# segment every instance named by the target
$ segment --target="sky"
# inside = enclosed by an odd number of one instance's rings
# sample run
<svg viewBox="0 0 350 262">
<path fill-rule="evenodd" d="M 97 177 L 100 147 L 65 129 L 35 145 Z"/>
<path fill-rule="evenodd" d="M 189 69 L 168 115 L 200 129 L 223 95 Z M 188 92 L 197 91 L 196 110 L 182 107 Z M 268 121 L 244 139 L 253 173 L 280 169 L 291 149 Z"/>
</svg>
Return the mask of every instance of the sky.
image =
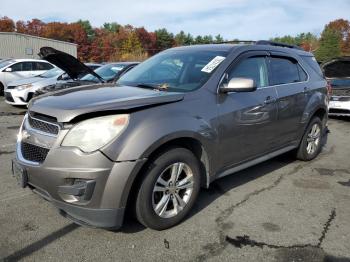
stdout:
<svg viewBox="0 0 350 262">
<path fill-rule="evenodd" d="M 350 19 L 350 0 L 242 0 L 117 0 L 58 0 L 26 0 L 6 1 L 2 0 L 0 7 L 0 16 L 7 16 L 15 20 L 29 20 L 37 18 L 47 22 L 55 21 L 66 22 L 73 22 L 81 19 L 90 21 L 92 25 L 97 27 L 101 26 L 106 22 L 116 22 L 123 25 L 130 24 L 137 27 L 142 26 L 151 31 L 161 28 L 166 28 L 173 33 L 177 33 L 182 30 L 193 35 L 199 35 L 209 34 L 214 35 L 221 34 L 225 39 L 256 40 L 286 35 L 295 35 L 302 32 L 311 32 L 319 35 L 326 23 L 339 18 Z"/>
</svg>

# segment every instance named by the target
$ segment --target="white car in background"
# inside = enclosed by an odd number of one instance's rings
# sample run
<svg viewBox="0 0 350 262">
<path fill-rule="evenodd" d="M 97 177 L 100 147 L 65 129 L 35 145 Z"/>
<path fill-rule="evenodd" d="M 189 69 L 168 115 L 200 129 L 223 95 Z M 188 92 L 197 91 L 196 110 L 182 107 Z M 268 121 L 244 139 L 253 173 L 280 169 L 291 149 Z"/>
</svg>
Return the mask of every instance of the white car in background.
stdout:
<svg viewBox="0 0 350 262">
<path fill-rule="evenodd" d="M 0 61 L 0 95 L 2 95 L 9 82 L 11 82 L 19 79 L 31 77 L 39 75 L 55 67 L 49 62 L 43 60 L 29 59 L 6 59 Z"/>
<path fill-rule="evenodd" d="M 16 105 L 26 105 L 30 100 L 35 92 L 43 88 L 52 85 L 56 85 L 57 81 L 61 80 L 65 72 L 56 67 L 50 70 L 49 70 L 44 73 L 37 76 L 23 79 L 10 82 L 5 90 L 5 102 L 9 104 Z"/>
</svg>

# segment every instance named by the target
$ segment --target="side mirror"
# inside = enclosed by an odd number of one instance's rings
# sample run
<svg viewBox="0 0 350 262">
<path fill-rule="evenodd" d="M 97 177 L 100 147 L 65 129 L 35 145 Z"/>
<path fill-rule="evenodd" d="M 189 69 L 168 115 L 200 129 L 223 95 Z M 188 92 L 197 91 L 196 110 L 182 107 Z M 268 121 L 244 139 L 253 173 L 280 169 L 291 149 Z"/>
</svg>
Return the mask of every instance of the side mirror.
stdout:
<svg viewBox="0 0 350 262">
<path fill-rule="evenodd" d="M 5 72 L 12 72 L 12 68 L 10 67 L 9 67 L 5 69 Z"/>
<path fill-rule="evenodd" d="M 224 84 L 220 87 L 220 91 L 221 93 L 236 92 L 251 92 L 256 90 L 257 88 L 254 80 L 249 78 L 233 78 L 227 83 L 229 84 Z"/>
</svg>

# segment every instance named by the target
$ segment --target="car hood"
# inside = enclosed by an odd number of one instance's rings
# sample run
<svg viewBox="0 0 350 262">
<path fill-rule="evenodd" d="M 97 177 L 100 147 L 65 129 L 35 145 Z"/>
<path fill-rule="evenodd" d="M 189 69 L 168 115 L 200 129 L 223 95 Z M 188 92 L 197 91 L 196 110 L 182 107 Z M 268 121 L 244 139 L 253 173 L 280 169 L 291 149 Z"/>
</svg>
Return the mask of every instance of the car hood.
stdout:
<svg viewBox="0 0 350 262">
<path fill-rule="evenodd" d="M 64 90 L 47 94 L 34 99 L 30 103 L 28 107 L 30 111 L 50 116 L 56 118 L 58 122 L 69 122 L 78 116 L 90 113 L 96 113 L 110 111 L 125 110 L 174 102 L 182 100 L 184 97 L 184 93 L 167 92 L 128 86 L 117 86 L 109 84 L 95 84 L 97 85 L 84 86 L 71 88 Z"/>
<path fill-rule="evenodd" d="M 8 86 L 18 86 L 27 84 L 31 84 L 42 80 L 46 78 L 36 77 L 29 77 L 31 78 L 26 78 L 18 80 L 13 81 L 8 84 Z"/>
<path fill-rule="evenodd" d="M 348 57 L 342 57 L 333 59 L 321 65 L 322 68 L 324 72 L 325 77 L 328 78 L 350 78 L 350 56 Z"/>
<path fill-rule="evenodd" d="M 97 77 L 103 83 L 103 79 L 90 68 L 84 64 L 74 57 L 64 52 L 55 49 L 51 47 L 43 47 L 41 48 L 40 49 L 39 56 L 43 59 L 55 65 L 63 70 L 73 79 L 78 79 L 80 75 L 91 74 Z"/>
</svg>

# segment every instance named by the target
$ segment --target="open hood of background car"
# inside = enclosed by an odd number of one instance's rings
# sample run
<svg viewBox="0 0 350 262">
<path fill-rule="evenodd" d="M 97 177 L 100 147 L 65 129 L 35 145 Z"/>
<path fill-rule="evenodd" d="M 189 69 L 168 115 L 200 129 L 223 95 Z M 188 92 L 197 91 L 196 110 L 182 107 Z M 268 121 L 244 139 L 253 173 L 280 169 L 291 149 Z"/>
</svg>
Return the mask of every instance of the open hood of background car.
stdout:
<svg viewBox="0 0 350 262">
<path fill-rule="evenodd" d="M 324 74 L 326 78 L 350 78 L 350 56 L 346 57 L 344 57 L 336 58 L 330 61 L 323 64 L 322 67 Z"/>
<path fill-rule="evenodd" d="M 55 65 L 63 70 L 73 79 L 77 79 L 83 75 L 90 74 L 91 74 L 95 76 L 102 82 L 104 82 L 103 78 L 97 74 L 90 68 L 84 64 L 74 57 L 64 52 L 55 49 L 50 47 L 41 47 L 38 55 L 43 59 Z"/>
</svg>

